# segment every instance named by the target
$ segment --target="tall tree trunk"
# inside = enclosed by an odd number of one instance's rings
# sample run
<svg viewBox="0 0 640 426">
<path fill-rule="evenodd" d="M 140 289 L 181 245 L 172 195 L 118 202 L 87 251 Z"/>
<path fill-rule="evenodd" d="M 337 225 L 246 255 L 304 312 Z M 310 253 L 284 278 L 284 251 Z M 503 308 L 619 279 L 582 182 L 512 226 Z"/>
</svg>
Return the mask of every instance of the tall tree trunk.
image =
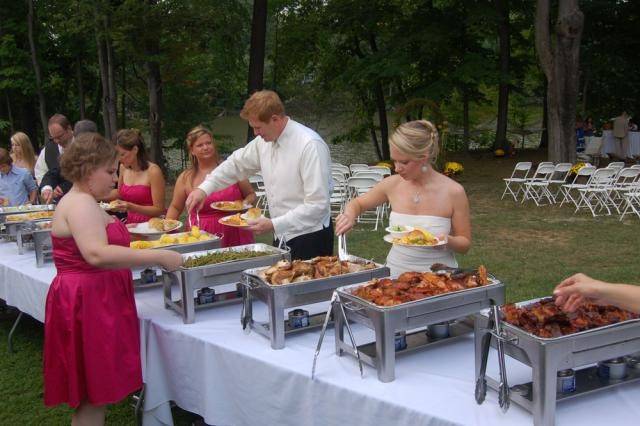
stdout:
<svg viewBox="0 0 640 426">
<path fill-rule="evenodd" d="M 500 78 L 499 85 L 498 110 L 496 129 L 496 137 L 494 143 L 494 149 L 503 149 L 506 153 L 509 148 L 509 144 L 507 140 L 508 106 L 510 79 L 509 73 L 510 69 L 510 33 L 509 10 L 509 0 L 496 0 L 495 4 L 499 19 L 498 25 L 499 45 L 499 74 Z"/>
<path fill-rule="evenodd" d="M 254 0 L 253 5 L 253 13 L 251 31 L 251 37 L 248 80 L 248 94 L 250 95 L 255 92 L 263 89 L 264 63 L 266 39 L 267 9 L 267 0 Z M 248 125 L 247 143 L 253 138 L 252 128 Z"/>
<path fill-rule="evenodd" d="M 584 14 L 579 10 L 578 0 L 565 0 L 558 2 L 558 14 L 553 43 L 550 34 L 549 0 L 537 0 L 535 28 L 536 34 L 536 47 L 540 62 L 548 82 L 548 121 L 549 137 L 548 156 L 550 161 L 557 162 L 573 162 L 576 158 L 576 144 L 575 123 L 579 82 L 579 58 L 580 42 L 584 24 Z"/>
<path fill-rule="evenodd" d="M 121 75 L 122 79 L 121 83 L 122 87 L 121 103 L 121 115 L 120 128 L 126 128 L 126 65 L 127 64 L 123 63 L 121 69 Z"/>
<path fill-rule="evenodd" d="M 105 136 L 108 140 L 115 136 L 117 129 L 117 111 L 116 106 L 117 100 L 115 82 L 114 61 L 115 61 L 109 33 L 110 25 L 110 19 L 106 10 L 103 14 L 99 9 L 99 3 L 96 1 L 94 10 L 95 12 L 95 24 L 98 58 L 102 88 L 102 111 L 104 126 Z"/>
<path fill-rule="evenodd" d="M 462 91 L 463 109 L 463 143 L 466 151 L 469 151 L 470 135 L 470 131 L 469 108 L 469 98 L 467 89 L 463 87 Z"/>
<path fill-rule="evenodd" d="M 390 151 L 388 137 L 388 121 L 386 108 L 386 104 L 383 85 L 381 80 L 377 79 L 375 82 L 374 91 L 375 101 L 379 120 L 381 140 L 382 156 L 382 160 L 390 160 Z M 369 44 L 374 54 L 378 53 L 378 50 L 375 36 L 373 33 L 369 33 Z"/>
<path fill-rule="evenodd" d="M 33 0 L 27 0 L 28 6 L 28 14 L 27 18 L 28 22 L 28 34 L 31 56 L 32 64 L 34 71 L 36 83 L 36 90 L 38 95 L 39 107 L 39 115 L 43 130 L 44 140 L 48 140 L 49 136 L 47 122 L 48 122 L 46 108 L 46 102 L 42 86 L 42 82 L 41 71 L 37 56 L 36 46 L 34 34 L 34 23 L 35 21 Z"/>
<path fill-rule="evenodd" d="M 542 126 L 542 131 L 541 135 L 539 148 L 546 150 L 548 149 L 549 136 L 548 127 L 548 85 L 545 77 L 543 84 L 543 111 L 542 115 L 543 119 Z"/>
<path fill-rule="evenodd" d="M 81 57 L 77 54 L 75 63 L 76 67 L 76 80 L 78 92 L 78 100 L 80 116 L 80 119 L 83 120 L 86 118 L 86 109 L 85 96 L 83 84 L 82 73 L 82 62 Z"/>
<path fill-rule="evenodd" d="M 13 116 L 11 104 L 8 92 L 6 90 L 4 93 L 6 103 L 7 113 L 9 121 L 10 126 L 10 130 L 12 134 L 15 132 L 15 129 Z"/>
</svg>

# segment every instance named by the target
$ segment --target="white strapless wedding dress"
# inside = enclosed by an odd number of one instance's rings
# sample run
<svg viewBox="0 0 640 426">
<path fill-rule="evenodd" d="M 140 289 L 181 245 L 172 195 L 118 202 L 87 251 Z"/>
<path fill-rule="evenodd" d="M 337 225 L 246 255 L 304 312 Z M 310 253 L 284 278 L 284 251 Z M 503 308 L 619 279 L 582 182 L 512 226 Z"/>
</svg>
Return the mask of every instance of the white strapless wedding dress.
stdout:
<svg viewBox="0 0 640 426">
<path fill-rule="evenodd" d="M 435 263 L 442 263 L 451 267 L 457 267 L 458 265 L 453 252 L 448 249 L 439 250 L 431 248 L 411 247 L 393 245 L 387 256 L 387 265 L 390 269 L 391 277 L 395 278 L 404 272 L 415 271 L 419 272 L 430 271 L 430 266 Z M 435 236 L 445 235 L 449 235 L 451 230 L 451 219 L 437 216 L 423 215 L 413 215 L 398 213 L 391 211 L 389 218 L 389 226 L 404 225 L 423 228 L 431 233 Z"/>
</svg>

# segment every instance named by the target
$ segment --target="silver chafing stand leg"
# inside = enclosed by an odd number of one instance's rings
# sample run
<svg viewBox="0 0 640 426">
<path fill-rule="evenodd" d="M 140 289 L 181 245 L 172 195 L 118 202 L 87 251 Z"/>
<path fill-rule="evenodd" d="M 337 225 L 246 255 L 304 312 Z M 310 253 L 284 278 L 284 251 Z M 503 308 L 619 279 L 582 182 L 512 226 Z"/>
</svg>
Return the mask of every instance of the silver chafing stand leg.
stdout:
<svg viewBox="0 0 640 426">
<path fill-rule="evenodd" d="M 195 319 L 195 304 L 194 300 L 193 289 L 189 283 L 182 280 L 178 277 L 178 281 L 180 288 L 181 298 L 182 298 L 181 302 L 183 322 L 186 324 L 190 324 L 194 323 Z"/>
<path fill-rule="evenodd" d="M 272 349 L 283 349 L 285 346 L 284 317 L 284 310 L 278 308 L 278 304 L 274 298 L 273 294 L 272 292 L 268 299 L 268 308 L 270 320 L 270 325 L 269 330 L 271 345 Z"/>
<path fill-rule="evenodd" d="M 243 275 L 243 280 L 241 288 L 242 296 L 241 322 L 243 330 L 249 333 L 253 325 L 253 302 L 250 283 L 250 279 L 247 275 Z"/>
<path fill-rule="evenodd" d="M 363 376 L 363 367 L 360 355 L 360 352 L 356 343 L 353 333 L 349 324 L 348 319 L 346 313 L 344 309 L 345 305 L 340 298 L 339 293 L 337 296 L 337 304 L 339 311 L 339 315 L 336 316 L 341 316 L 344 321 L 343 323 L 347 330 L 354 352 L 358 362 L 361 379 Z"/>
<path fill-rule="evenodd" d="M 372 320 L 374 326 L 376 339 L 376 365 L 378 377 L 381 382 L 392 382 L 395 378 L 395 332 L 389 323 L 385 324 L 385 316 L 377 315 Z"/>
<path fill-rule="evenodd" d="M 538 353 L 529 353 L 532 358 L 532 384 L 533 408 L 532 412 L 535 426 L 553 426 L 555 422 L 556 394 L 557 382 L 557 374 L 558 364 L 553 362 L 557 357 L 549 347 L 546 351 L 542 348 Z"/>
<path fill-rule="evenodd" d="M 336 356 L 342 356 L 344 352 L 342 348 L 342 344 L 344 343 L 344 324 L 346 320 L 341 314 L 338 307 L 337 308 L 337 303 L 334 303 L 331 309 L 333 309 L 334 325 Z"/>
</svg>

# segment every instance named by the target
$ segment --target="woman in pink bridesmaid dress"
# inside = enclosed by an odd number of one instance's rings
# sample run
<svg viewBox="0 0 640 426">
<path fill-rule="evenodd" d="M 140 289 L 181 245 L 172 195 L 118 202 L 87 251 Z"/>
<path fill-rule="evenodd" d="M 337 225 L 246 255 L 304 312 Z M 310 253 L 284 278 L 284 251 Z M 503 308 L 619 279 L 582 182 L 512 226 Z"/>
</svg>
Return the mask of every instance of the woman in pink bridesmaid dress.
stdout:
<svg viewBox="0 0 640 426">
<path fill-rule="evenodd" d="M 131 266 L 160 265 L 170 270 L 178 268 L 182 262 L 181 254 L 166 250 L 133 250 L 129 248 L 129 235 L 125 226 L 104 212 L 95 201 L 108 195 L 116 181 L 116 150 L 97 133 L 86 133 L 79 136 L 65 151 L 60 160 L 62 174 L 74 184 L 57 206 L 52 225 L 53 255 L 57 273 L 48 291 L 46 303 L 43 367 L 44 373 L 44 403 L 49 406 L 65 403 L 75 409 L 72 424 L 104 424 L 106 404 L 117 402 L 142 386 L 141 372 L 139 326 L 132 284 Z"/>
<path fill-rule="evenodd" d="M 112 192 L 110 199 L 118 199 L 116 211 L 127 212 L 127 223 L 134 223 L 147 222 L 150 218 L 159 216 L 165 213 L 164 203 L 165 189 L 165 180 L 160 167 L 149 161 L 141 132 L 136 129 L 125 129 L 118 131 L 116 137 L 116 149 L 119 153 L 120 167 L 118 189 Z"/>
<path fill-rule="evenodd" d="M 202 182 L 207 174 L 217 167 L 219 160 L 212 133 L 203 126 L 197 126 L 188 133 L 186 138 L 191 167 L 181 173 L 176 182 L 172 200 L 167 213 L 167 219 L 178 219 L 184 208 L 187 195 Z M 242 200 L 247 205 L 255 203 L 256 195 L 250 183 L 246 179 L 217 192 L 212 193 L 206 200 L 203 208 L 196 217 L 195 213 L 189 218 L 192 225 L 199 225 L 200 229 L 212 233 L 223 234 L 222 246 L 227 247 L 254 243 L 254 238 L 251 232 L 236 228 L 219 224 L 218 220 L 231 213 L 216 210 L 210 207 L 213 202 Z"/>
</svg>

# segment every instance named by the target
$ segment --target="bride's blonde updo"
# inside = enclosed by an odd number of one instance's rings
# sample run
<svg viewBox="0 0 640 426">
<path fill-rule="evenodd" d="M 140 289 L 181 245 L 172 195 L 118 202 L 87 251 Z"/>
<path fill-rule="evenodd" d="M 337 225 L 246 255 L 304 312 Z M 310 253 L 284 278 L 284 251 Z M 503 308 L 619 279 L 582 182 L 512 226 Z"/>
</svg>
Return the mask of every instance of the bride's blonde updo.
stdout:
<svg viewBox="0 0 640 426">
<path fill-rule="evenodd" d="M 437 158 L 439 140 L 437 128 L 430 122 L 426 120 L 415 120 L 400 125 L 391 136 L 389 140 L 390 144 L 404 154 L 417 160 L 421 160 L 428 158 L 430 163 L 434 164 Z"/>
</svg>

